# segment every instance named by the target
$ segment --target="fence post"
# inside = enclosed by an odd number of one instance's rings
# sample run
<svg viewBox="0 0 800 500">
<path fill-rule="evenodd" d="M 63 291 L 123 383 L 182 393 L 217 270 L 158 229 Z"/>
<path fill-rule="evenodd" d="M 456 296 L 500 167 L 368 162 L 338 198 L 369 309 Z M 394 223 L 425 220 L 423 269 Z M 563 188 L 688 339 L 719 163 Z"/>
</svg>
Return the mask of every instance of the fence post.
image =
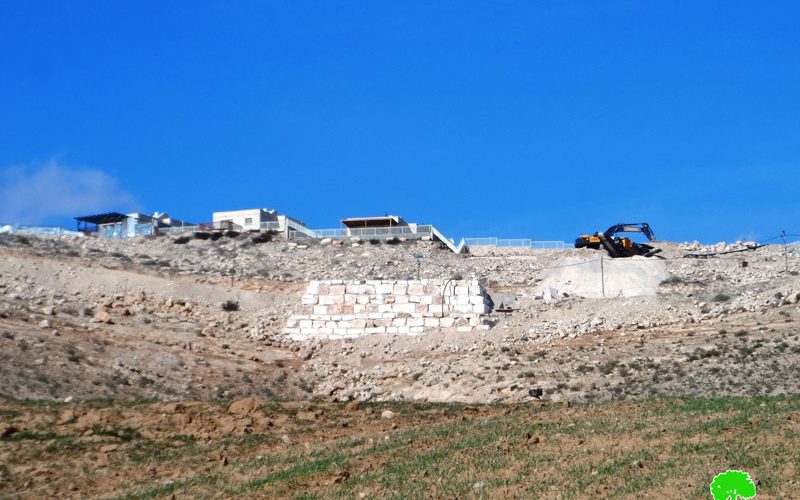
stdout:
<svg viewBox="0 0 800 500">
<path fill-rule="evenodd" d="M 786 234 L 785 230 L 782 230 L 781 237 L 783 241 L 784 250 L 785 266 L 785 271 L 788 275 L 789 269 L 788 262 L 788 258 L 787 243 Z"/>
<path fill-rule="evenodd" d="M 605 298 L 604 276 L 604 258 L 602 252 L 600 256 L 601 278 L 601 287 L 602 297 Z"/>
</svg>

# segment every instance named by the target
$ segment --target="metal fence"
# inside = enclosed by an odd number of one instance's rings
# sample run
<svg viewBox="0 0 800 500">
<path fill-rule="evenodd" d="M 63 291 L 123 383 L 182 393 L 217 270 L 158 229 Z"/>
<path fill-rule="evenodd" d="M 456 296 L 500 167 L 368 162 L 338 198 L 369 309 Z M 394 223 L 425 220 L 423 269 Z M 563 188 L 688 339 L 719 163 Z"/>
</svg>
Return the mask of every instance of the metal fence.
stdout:
<svg viewBox="0 0 800 500">
<path fill-rule="evenodd" d="M 0 234 L 5 233 L 18 233 L 37 234 L 60 235 L 64 235 L 83 236 L 83 233 L 75 231 L 68 230 L 60 226 L 39 226 L 12 224 L 2 224 L 0 227 Z"/>
<path fill-rule="evenodd" d="M 136 224 L 134 227 L 134 235 L 138 236 L 149 235 L 153 235 L 153 225 L 149 223 L 143 223 L 141 224 Z"/>
<path fill-rule="evenodd" d="M 306 234 L 300 231 L 290 229 L 289 234 L 290 239 L 317 238 L 317 239 L 326 238 L 368 237 L 387 237 L 417 235 L 429 235 L 432 231 L 431 225 L 419 225 L 415 226 L 403 226 L 368 228 L 345 228 L 323 229 L 308 229 Z"/>
<path fill-rule="evenodd" d="M 195 225 L 189 225 L 185 226 L 163 227 L 158 227 L 158 233 L 163 234 L 177 234 L 186 232 L 190 232 L 201 231 L 207 228 L 203 226 Z"/>
<path fill-rule="evenodd" d="M 555 250 L 567 248 L 568 244 L 564 241 L 550 240 L 518 239 L 502 239 L 494 237 L 481 237 L 479 238 L 465 238 L 465 244 L 470 247 L 486 246 L 501 247 L 526 248 Z"/>
</svg>

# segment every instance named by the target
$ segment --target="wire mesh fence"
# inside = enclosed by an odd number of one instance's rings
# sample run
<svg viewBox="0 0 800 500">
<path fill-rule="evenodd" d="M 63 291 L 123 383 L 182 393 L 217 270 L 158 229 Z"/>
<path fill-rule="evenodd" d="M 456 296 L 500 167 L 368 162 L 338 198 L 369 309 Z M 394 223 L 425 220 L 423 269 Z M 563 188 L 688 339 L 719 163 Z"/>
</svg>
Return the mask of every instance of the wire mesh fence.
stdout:
<svg viewBox="0 0 800 500">
<path fill-rule="evenodd" d="M 5 233 L 43 234 L 52 235 L 83 235 L 80 232 L 68 230 L 60 226 L 41 226 L 31 225 L 9 224 L 0 224 L 0 234 Z"/>
<path fill-rule="evenodd" d="M 290 229 L 289 234 L 290 239 L 317 238 L 317 239 L 328 238 L 369 237 L 379 238 L 382 237 L 421 236 L 430 235 L 432 231 L 432 225 L 418 225 L 414 226 L 400 226 L 368 228 L 343 228 L 321 229 L 308 229 L 306 232 Z"/>
<path fill-rule="evenodd" d="M 486 246 L 499 247 L 524 248 L 554 250 L 564 249 L 568 247 L 568 243 L 563 241 L 553 240 L 517 239 L 504 239 L 493 237 L 480 237 L 476 238 L 465 238 L 465 245 L 472 247 Z"/>
</svg>

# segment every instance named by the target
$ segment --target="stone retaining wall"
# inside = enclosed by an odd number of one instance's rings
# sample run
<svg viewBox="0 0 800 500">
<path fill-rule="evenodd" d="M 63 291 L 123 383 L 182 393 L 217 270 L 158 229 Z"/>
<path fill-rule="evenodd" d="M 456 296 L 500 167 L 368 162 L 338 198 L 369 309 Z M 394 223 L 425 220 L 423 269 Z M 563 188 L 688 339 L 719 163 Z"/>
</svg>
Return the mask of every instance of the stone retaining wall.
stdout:
<svg viewBox="0 0 800 500">
<path fill-rule="evenodd" d="M 352 281 L 330 280 L 311 282 L 302 298 L 302 311 L 292 316 L 287 322 L 284 333 L 297 340 L 312 338 L 348 338 L 381 333 L 412 335 L 418 335 L 431 328 L 455 328 L 460 331 L 489 328 L 481 324 L 481 316 L 490 313 L 492 303 L 478 280 L 454 280 L 432 279 L 428 280 L 384 280 Z"/>
</svg>

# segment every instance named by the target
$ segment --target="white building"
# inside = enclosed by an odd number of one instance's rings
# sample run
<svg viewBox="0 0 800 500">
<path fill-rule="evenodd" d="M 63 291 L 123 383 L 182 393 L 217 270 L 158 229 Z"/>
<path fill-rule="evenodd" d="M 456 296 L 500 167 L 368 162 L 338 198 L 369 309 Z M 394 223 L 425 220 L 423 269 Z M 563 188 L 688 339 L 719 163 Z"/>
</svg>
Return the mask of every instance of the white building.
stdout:
<svg viewBox="0 0 800 500">
<path fill-rule="evenodd" d="M 167 213 L 156 212 L 151 215 L 136 213 L 123 214 L 115 212 L 84 216 L 75 218 L 78 223 L 78 231 L 87 234 L 95 234 L 102 238 L 126 238 L 143 235 L 153 235 L 158 229 L 188 226 L 192 226 L 192 223 L 187 222 L 172 218 Z"/>
<path fill-rule="evenodd" d="M 214 229 L 224 229 L 242 231 L 264 229 L 278 229 L 278 215 L 276 210 L 260 209 L 250 209 L 230 211 L 213 212 L 212 219 Z"/>
</svg>

